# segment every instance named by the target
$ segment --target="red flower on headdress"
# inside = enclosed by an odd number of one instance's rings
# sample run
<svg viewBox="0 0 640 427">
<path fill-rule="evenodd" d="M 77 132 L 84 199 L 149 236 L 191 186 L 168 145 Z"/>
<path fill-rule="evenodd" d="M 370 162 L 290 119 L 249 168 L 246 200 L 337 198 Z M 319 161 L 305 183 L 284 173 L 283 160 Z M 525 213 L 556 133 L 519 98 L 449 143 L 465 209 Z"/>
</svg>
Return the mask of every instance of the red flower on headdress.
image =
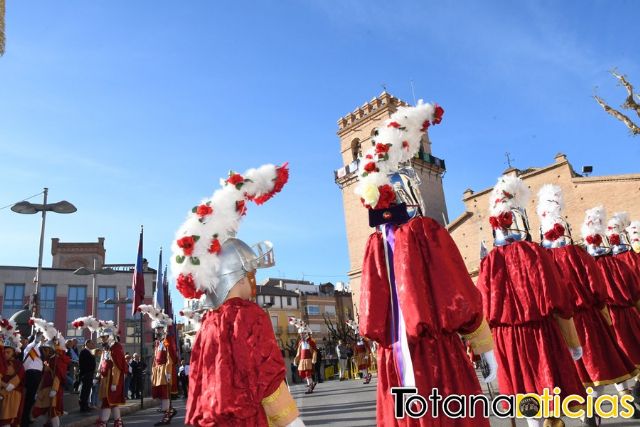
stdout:
<svg viewBox="0 0 640 427">
<path fill-rule="evenodd" d="M 586 237 L 586 239 L 585 239 L 588 244 L 598 246 L 602 243 L 602 237 L 598 234 L 594 235 L 591 235 Z"/>
<path fill-rule="evenodd" d="M 365 164 L 364 169 L 367 173 L 377 172 L 378 170 L 376 165 L 375 162 L 370 162 Z"/>
<path fill-rule="evenodd" d="M 621 241 L 620 240 L 620 235 L 618 234 L 613 234 L 609 236 L 609 241 L 610 245 L 615 246 L 620 245 Z"/>
<path fill-rule="evenodd" d="M 563 236 L 564 236 L 565 229 L 563 225 L 559 223 L 556 223 L 551 229 L 544 233 L 544 238 L 549 241 L 554 241 L 558 239 Z"/>
<path fill-rule="evenodd" d="M 188 275 L 180 274 L 177 279 L 177 288 L 180 292 L 185 298 L 194 299 L 200 298 L 205 292 L 196 289 L 194 279 L 193 281 L 193 276 L 189 273 Z"/>
<path fill-rule="evenodd" d="M 387 144 L 377 143 L 375 146 L 375 152 L 378 154 L 385 154 L 388 152 L 391 145 L 392 144 Z"/>
<path fill-rule="evenodd" d="M 403 149 L 407 149 L 409 148 L 409 144 L 408 141 L 403 141 L 402 143 L 402 147 Z"/>
<path fill-rule="evenodd" d="M 240 200 L 236 201 L 236 212 L 243 216 L 245 215 L 247 210 L 245 201 L 243 200 Z"/>
<path fill-rule="evenodd" d="M 387 126 L 387 127 L 400 128 L 401 126 L 398 122 L 392 121 L 394 122 L 390 122 Z"/>
<path fill-rule="evenodd" d="M 185 236 L 177 240 L 177 245 L 182 249 L 185 256 L 191 256 L 193 252 L 195 243 L 195 240 L 193 236 Z"/>
<path fill-rule="evenodd" d="M 396 195 L 394 191 L 390 185 L 387 184 L 382 186 L 378 187 L 379 193 L 380 193 L 378 201 L 374 209 L 385 209 L 389 207 L 394 204 L 395 204 L 396 200 Z"/>
<path fill-rule="evenodd" d="M 422 125 L 421 130 L 421 132 L 425 132 L 429 127 L 431 123 L 430 122 L 429 120 L 425 120 Z"/>
<path fill-rule="evenodd" d="M 33 319 L 29 319 L 28 324 L 29 326 L 33 326 L 35 323 Z"/>
<path fill-rule="evenodd" d="M 434 104 L 435 108 L 434 114 L 433 125 L 441 123 L 443 114 L 444 114 L 444 109 L 440 106 L 438 104 Z"/>
<path fill-rule="evenodd" d="M 365 157 L 366 159 L 371 160 L 373 159 L 373 156 L 371 154 L 367 154 Z"/>
<path fill-rule="evenodd" d="M 198 206 L 197 207 L 195 213 L 201 218 L 202 218 L 213 213 L 213 209 L 210 205 L 206 204 L 202 204 Z"/>
<path fill-rule="evenodd" d="M 221 249 L 221 245 L 218 239 L 219 238 L 214 238 L 212 241 L 210 246 L 208 250 L 209 253 L 219 253 Z"/>
<path fill-rule="evenodd" d="M 249 200 L 253 200 L 258 206 L 264 203 L 274 196 L 277 193 L 281 191 L 284 186 L 288 181 L 289 175 L 288 163 L 285 163 L 281 166 L 276 168 L 276 176 L 274 180 L 274 186 L 272 190 L 267 193 L 261 195 L 257 197 L 248 197 Z"/>
<path fill-rule="evenodd" d="M 511 226 L 513 222 L 513 217 L 512 212 L 509 211 L 500 213 L 498 216 L 491 216 L 489 219 L 490 224 L 494 229 L 503 228 L 507 228 Z"/>
<path fill-rule="evenodd" d="M 227 183 L 236 186 L 237 188 L 239 184 L 243 184 L 245 180 L 243 176 L 237 173 L 233 173 L 231 172 L 228 179 L 226 181 Z"/>
</svg>

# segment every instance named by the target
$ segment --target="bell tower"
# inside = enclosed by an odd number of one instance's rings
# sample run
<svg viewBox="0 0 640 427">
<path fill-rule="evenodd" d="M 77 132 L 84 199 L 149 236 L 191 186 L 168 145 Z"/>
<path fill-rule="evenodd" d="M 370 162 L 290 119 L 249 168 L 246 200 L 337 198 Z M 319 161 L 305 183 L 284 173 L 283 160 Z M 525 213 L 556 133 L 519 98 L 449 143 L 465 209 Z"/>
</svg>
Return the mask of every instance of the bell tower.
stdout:
<svg viewBox="0 0 640 427">
<path fill-rule="evenodd" d="M 372 137 L 377 127 L 394 113 L 399 106 L 407 106 L 407 103 L 384 91 L 380 95 L 338 120 L 338 129 L 337 134 L 340 140 L 340 148 L 343 166 L 334 172 L 335 181 L 342 192 L 348 247 L 350 260 L 349 281 L 355 308 L 359 306 L 359 291 L 362 265 L 366 241 L 374 229 L 368 226 L 368 212 L 354 193 L 354 186 L 358 179 L 358 156 L 372 146 Z M 421 180 L 420 189 L 425 205 L 425 214 L 444 225 L 448 222 L 442 179 L 446 169 L 444 160 L 431 155 L 431 143 L 426 133 L 420 151 L 411 162 Z"/>
</svg>

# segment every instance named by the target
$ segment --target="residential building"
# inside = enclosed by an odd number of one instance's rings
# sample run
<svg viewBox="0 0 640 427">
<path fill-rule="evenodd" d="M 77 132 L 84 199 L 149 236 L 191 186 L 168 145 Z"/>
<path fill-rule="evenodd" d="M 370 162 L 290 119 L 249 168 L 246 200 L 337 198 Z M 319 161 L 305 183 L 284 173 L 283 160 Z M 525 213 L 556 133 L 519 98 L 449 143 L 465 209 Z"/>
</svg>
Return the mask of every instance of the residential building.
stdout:
<svg viewBox="0 0 640 427">
<path fill-rule="evenodd" d="M 296 292 L 273 286 L 258 286 L 257 289 L 256 303 L 262 307 L 270 317 L 276 339 L 280 348 L 284 350 L 287 346 L 294 344 L 297 340 L 297 331 L 293 326 L 289 325 L 289 317 L 301 318 L 300 299 L 300 295 Z"/>
</svg>

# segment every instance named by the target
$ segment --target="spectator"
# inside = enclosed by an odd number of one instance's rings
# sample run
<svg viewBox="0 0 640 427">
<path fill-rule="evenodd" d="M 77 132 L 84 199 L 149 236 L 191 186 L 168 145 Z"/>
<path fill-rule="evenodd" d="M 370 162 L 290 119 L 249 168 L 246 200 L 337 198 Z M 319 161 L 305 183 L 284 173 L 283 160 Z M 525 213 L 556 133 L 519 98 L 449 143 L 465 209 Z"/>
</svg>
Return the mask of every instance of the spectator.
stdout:
<svg viewBox="0 0 640 427">
<path fill-rule="evenodd" d="M 129 399 L 129 393 L 131 385 L 131 376 L 132 370 L 131 365 L 130 365 L 132 360 L 131 356 L 129 352 L 125 352 L 125 360 L 127 364 L 127 372 L 125 372 L 124 389 L 124 394 L 125 400 Z"/>
<path fill-rule="evenodd" d="M 92 352 L 95 350 L 95 344 L 91 339 L 87 340 L 83 349 L 79 355 L 79 381 L 81 389 L 79 401 L 80 407 L 80 411 L 87 412 L 91 410 L 89 406 L 89 400 L 93 386 L 93 382 L 96 372 L 96 360 Z"/>
<path fill-rule="evenodd" d="M 324 366 L 324 348 L 318 348 L 316 362 L 314 366 L 314 370 L 315 382 L 318 383 L 322 383 L 323 381 L 323 371 L 322 373 Z"/>
<path fill-rule="evenodd" d="M 181 359 L 180 366 L 178 370 L 178 375 L 182 389 L 183 389 L 183 395 L 186 400 L 188 396 L 189 378 L 189 364 L 186 364 L 184 359 Z"/>
<path fill-rule="evenodd" d="M 91 390 L 90 404 L 90 408 L 94 409 L 98 409 L 98 398 L 99 390 L 100 374 L 97 370 L 93 378 L 93 384 Z M 96 361 L 96 365 L 100 362 L 102 355 L 102 349 L 94 349 L 94 360 Z"/>
<path fill-rule="evenodd" d="M 143 385 L 143 378 L 146 368 L 146 364 L 140 359 L 140 355 L 137 353 L 133 353 L 133 359 L 130 364 L 132 376 L 131 389 L 133 399 L 139 399 L 144 394 Z"/>
<path fill-rule="evenodd" d="M 31 410 L 35 402 L 35 397 L 42 377 L 43 365 L 42 357 L 40 352 L 41 332 L 37 332 L 36 336 L 29 337 L 29 342 L 23 350 L 24 359 L 23 364 L 25 372 L 25 395 L 21 426 L 28 427 L 31 422 Z"/>
<path fill-rule="evenodd" d="M 344 344 L 342 340 L 339 340 L 336 349 L 336 353 L 338 357 L 339 367 L 339 380 L 342 381 L 345 379 L 345 376 L 347 364 L 347 348 Z"/>
<path fill-rule="evenodd" d="M 74 340 L 70 339 L 65 342 L 66 352 L 67 356 L 70 358 L 70 362 L 67 368 L 67 373 L 65 387 L 68 391 L 73 392 L 77 391 L 76 375 L 76 371 L 78 367 L 79 360 L 79 356 L 77 352 L 73 348 L 73 341 Z"/>
</svg>

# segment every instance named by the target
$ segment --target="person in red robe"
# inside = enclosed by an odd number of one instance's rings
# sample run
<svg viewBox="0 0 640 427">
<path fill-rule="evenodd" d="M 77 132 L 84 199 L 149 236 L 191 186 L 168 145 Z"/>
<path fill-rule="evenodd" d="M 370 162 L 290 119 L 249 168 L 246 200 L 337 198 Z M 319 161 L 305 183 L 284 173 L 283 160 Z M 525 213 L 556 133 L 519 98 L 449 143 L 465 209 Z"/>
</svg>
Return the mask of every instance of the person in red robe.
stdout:
<svg viewBox="0 0 640 427">
<path fill-rule="evenodd" d="M 251 247 L 235 237 L 241 219 L 247 211 L 247 202 L 263 203 L 279 191 L 287 181 L 288 171 L 286 166 L 265 165 L 241 174 L 233 172 L 213 196 L 192 209 L 183 225 L 179 228 L 173 246 L 172 267 L 178 289 L 185 298 L 200 299 L 197 308 L 204 312 L 191 352 L 189 389 L 186 410 L 185 424 L 196 426 L 285 426 L 296 427 L 303 426 L 295 403 L 285 382 L 285 365 L 281 350 L 276 341 L 271 320 L 265 311 L 252 300 L 256 297 L 255 270 L 274 265 L 272 244 L 263 242 Z"/>
<path fill-rule="evenodd" d="M 595 397 L 603 394 L 605 385 L 614 384 L 619 394 L 630 394 L 630 388 L 627 381 L 635 376 L 639 370 L 619 346 L 612 328 L 612 323 L 607 304 L 607 295 L 604 278 L 594 259 L 582 248 L 573 244 L 568 227 L 565 223 L 562 215 L 563 201 L 561 187 L 554 185 L 544 185 L 538 193 L 538 214 L 540 218 L 542 247 L 547 248 L 560 272 L 561 283 L 569 291 L 574 313 L 574 321 L 580 342 L 583 348 L 583 356 L 574 362 L 584 387 L 593 387 Z M 595 416 L 585 421 L 586 425 L 598 425 L 599 417 Z"/>
<path fill-rule="evenodd" d="M 606 234 L 605 224 L 606 212 L 602 205 L 586 211 L 585 219 L 581 231 L 588 253 L 593 257 L 603 277 L 606 291 L 606 302 L 609 310 L 614 332 L 619 346 L 636 367 L 640 369 L 640 278 L 632 268 L 617 255 L 613 255 L 613 249 L 603 238 Z M 634 395 L 640 398 L 640 384 L 637 377 L 634 387 Z"/>
<path fill-rule="evenodd" d="M 366 342 L 365 341 L 364 337 L 358 336 L 356 342 L 354 346 L 354 355 L 358 369 L 361 373 L 362 377 L 364 380 L 364 384 L 369 384 L 372 378 L 372 374 L 369 372 L 370 364 L 370 353 Z"/>
<path fill-rule="evenodd" d="M 31 415 L 33 419 L 40 417 L 44 418 L 53 427 L 60 427 L 60 418 L 64 412 L 64 386 L 66 382 L 68 364 L 72 361 L 66 353 L 66 349 L 63 344 L 64 340 L 53 326 L 53 324 L 37 318 L 31 318 L 30 322 L 35 329 L 42 332 L 44 341 L 40 344 L 40 351 L 42 355 L 43 365 L 43 371 L 41 380 L 36 395 L 36 400 L 32 409 Z"/>
<path fill-rule="evenodd" d="M 167 327 L 172 324 L 172 319 L 164 313 L 164 309 L 159 309 L 150 305 L 140 305 L 137 310 L 146 314 L 152 319 L 152 327 L 155 332 L 154 356 L 151 375 L 151 394 L 154 399 L 159 399 L 161 403 L 161 410 L 163 413 L 163 418 L 158 422 L 153 425 L 158 426 L 170 424 L 173 417 L 177 414 L 177 410 L 171 405 L 171 395 L 174 391 L 177 392 L 177 377 L 176 379 L 178 359 L 175 341 L 167 336 Z"/>
<path fill-rule="evenodd" d="M 572 317 L 573 310 L 568 289 L 563 285 L 551 255 L 543 248 L 531 242 L 525 213 L 522 208 L 528 201 L 529 192 L 521 179 L 515 176 L 508 175 L 500 177 L 490 196 L 490 223 L 494 230 L 495 246 L 481 262 L 477 285 L 482 295 L 485 314 L 489 322 L 496 345 L 496 357 L 499 365 L 498 380 L 500 394 L 536 393 L 542 395 L 545 388 L 551 391 L 558 386 L 561 390 L 561 398 L 576 394 L 586 399 L 585 391 L 573 362 L 581 357 L 583 352 Z M 561 419 L 552 417 L 546 421 L 547 425 L 564 425 Z M 542 425 L 542 420 L 528 417 L 527 421 L 531 427 Z"/>
<path fill-rule="evenodd" d="M 125 404 L 124 393 L 124 376 L 128 369 L 128 365 L 125 359 L 124 351 L 122 345 L 118 342 L 116 334 L 116 328 L 113 322 L 102 322 L 103 326 L 99 329 L 98 334 L 102 341 L 103 351 L 99 367 L 100 379 L 98 391 L 98 398 L 101 403 L 101 412 L 99 417 L 96 422 L 96 427 L 106 427 L 108 422 L 112 414 L 114 419 L 114 427 L 124 427 L 119 407 Z"/>
<path fill-rule="evenodd" d="M 0 372 L 0 427 L 15 427 L 20 425 L 23 407 L 25 372 L 21 361 L 17 356 L 17 351 L 20 347 L 20 335 L 14 324 L 8 325 L 11 329 L 7 329 L 0 323 L 0 336 L 4 337 L 4 346 L 0 343 L 0 348 L 2 361 Z"/>
<path fill-rule="evenodd" d="M 296 355 L 294 359 L 294 364 L 297 368 L 298 375 L 307 382 L 307 389 L 304 394 L 311 394 L 314 390 L 317 384 L 313 379 L 314 367 L 317 361 L 317 354 L 318 350 L 315 342 L 311 336 L 312 334 L 311 329 L 306 325 L 304 325 L 298 329 L 300 336 L 297 345 Z"/>
</svg>

